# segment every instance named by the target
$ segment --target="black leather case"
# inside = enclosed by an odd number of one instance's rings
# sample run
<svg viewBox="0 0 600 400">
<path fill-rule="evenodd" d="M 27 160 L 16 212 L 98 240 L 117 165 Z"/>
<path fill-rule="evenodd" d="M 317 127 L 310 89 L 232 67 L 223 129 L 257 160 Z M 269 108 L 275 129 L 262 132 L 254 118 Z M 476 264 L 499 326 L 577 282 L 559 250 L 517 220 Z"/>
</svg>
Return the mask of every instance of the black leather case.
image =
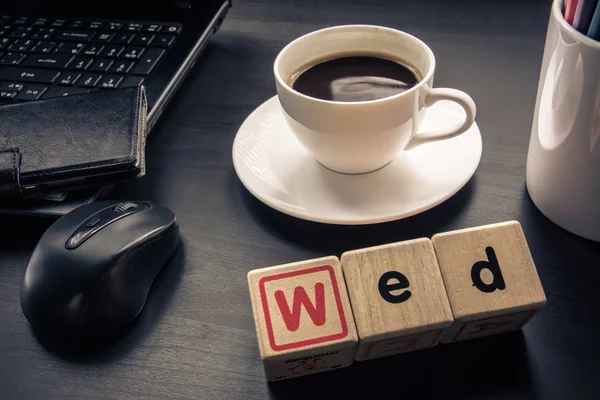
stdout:
<svg viewBox="0 0 600 400">
<path fill-rule="evenodd" d="M 144 87 L 137 87 L 118 90 L 109 90 L 34 102 L 0 106 L 0 202 L 12 201 L 58 191 L 63 191 L 82 187 L 97 186 L 121 180 L 127 180 L 141 176 L 145 173 L 145 141 L 147 108 Z"/>
</svg>

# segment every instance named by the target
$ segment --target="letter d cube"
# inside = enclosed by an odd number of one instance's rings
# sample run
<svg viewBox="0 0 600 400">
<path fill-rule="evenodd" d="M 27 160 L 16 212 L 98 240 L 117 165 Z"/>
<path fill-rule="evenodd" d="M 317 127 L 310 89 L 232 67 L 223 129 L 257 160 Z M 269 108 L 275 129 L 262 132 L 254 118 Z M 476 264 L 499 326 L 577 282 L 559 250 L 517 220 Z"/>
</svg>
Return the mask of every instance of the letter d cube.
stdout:
<svg viewBox="0 0 600 400">
<path fill-rule="evenodd" d="M 516 220 L 497 224 L 438 234 L 433 236 L 432 240 L 448 295 L 455 320 L 454 325 L 445 331 L 441 341 L 445 343 L 475 338 L 518 329 L 525 325 L 538 309 L 545 304 L 546 298 L 520 224 Z"/>
<path fill-rule="evenodd" d="M 338 258 L 334 256 L 250 271 L 248 275 L 248 279 L 260 354 L 268 381 L 276 381 L 316 373 L 347 366 L 352 363 L 358 339 L 346 289 Z"/>
</svg>

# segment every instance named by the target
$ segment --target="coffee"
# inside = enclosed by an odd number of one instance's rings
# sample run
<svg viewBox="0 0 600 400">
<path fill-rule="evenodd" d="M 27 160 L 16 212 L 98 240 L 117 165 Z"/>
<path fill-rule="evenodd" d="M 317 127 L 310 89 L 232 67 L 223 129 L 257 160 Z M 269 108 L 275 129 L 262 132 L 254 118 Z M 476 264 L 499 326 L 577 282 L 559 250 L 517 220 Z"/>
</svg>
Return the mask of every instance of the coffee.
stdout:
<svg viewBox="0 0 600 400">
<path fill-rule="evenodd" d="M 396 60 L 370 55 L 349 55 L 326 60 L 315 64 L 290 77 L 293 89 L 305 95 L 324 100 L 346 102 L 353 102 L 374 100 L 392 96 L 406 91 L 415 86 L 419 81 L 418 75 L 409 67 Z"/>
</svg>

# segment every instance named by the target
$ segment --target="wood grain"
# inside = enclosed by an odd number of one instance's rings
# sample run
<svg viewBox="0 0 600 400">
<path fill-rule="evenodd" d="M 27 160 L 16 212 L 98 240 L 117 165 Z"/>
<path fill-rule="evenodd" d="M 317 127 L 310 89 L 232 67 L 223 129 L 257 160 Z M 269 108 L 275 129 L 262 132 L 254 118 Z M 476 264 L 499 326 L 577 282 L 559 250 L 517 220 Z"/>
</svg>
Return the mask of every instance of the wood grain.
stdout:
<svg viewBox="0 0 600 400">
<path fill-rule="evenodd" d="M 81 353 L 68 345 L 59 346 L 31 331 L 19 307 L 19 286 L 34 244 L 51 221 L 0 217 L 0 396 L 1 400 L 106 399 L 320 399 L 331 388 L 339 398 L 502 399 L 596 399 L 600 388 L 596 373 L 600 351 L 600 291 L 600 245 L 571 235 L 548 221 L 533 205 L 524 187 L 527 150 L 551 0 L 467 0 L 459 2 L 443 0 L 328 0 L 235 0 L 233 9 L 152 133 L 147 148 L 147 176 L 137 182 L 119 186 L 110 196 L 115 199 L 150 199 L 173 209 L 180 222 L 184 245 L 153 287 L 141 319 L 131 331 L 96 352 Z M 300 35 L 322 27 L 353 23 L 379 24 L 407 31 L 424 40 L 435 52 L 437 67 L 434 86 L 462 89 L 473 97 L 478 107 L 477 121 L 483 136 L 483 157 L 474 178 L 458 193 L 432 210 L 397 222 L 368 226 L 329 226 L 297 220 L 265 207 L 243 188 L 232 169 L 231 148 L 238 127 L 254 108 L 276 93 L 271 66 L 281 47 Z M 360 363 L 335 371 L 267 385 L 260 359 L 246 275 L 249 270 L 330 255 L 341 256 L 342 252 L 514 219 L 522 225 L 549 302 L 523 330 Z"/>
<path fill-rule="evenodd" d="M 429 331 L 439 331 L 453 324 L 452 313 L 431 240 L 424 238 L 346 252 L 341 257 L 343 271 L 360 340 L 356 360 L 363 360 L 432 346 L 438 343 L 439 337 L 427 335 L 420 340 L 414 337 L 410 344 L 399 345 L 392 342 L 389 346 L 372 346 L 374 342 L 386 341 Z"/>
<path fill-rule="evenodd" d="M 248 280 L 260 353 L 268 380 L 277 381 L 349 366 L 353 360 L 358 339 L 346 288 L 338 258 L 332 256 L 249 271 Z"/>
<path fill-rule="evenodd" d="M 432 239 L 455 320 L 455 325 L 447 330 L 442 341 L 447 342 L 467 338 L 473 338 L 520 328 L 531 318 L 533 312 L 546 304 L 546 297 L 542 286 L 521 226 L 516 220 L 437 234 Z M 480 324 L 480 329 L 469 330 L 464 327 L 467 322 L 486 320 L 486 326 Z M 515 323 L 490 318 L 516 314 L 509 319 Z"/>
</svg>

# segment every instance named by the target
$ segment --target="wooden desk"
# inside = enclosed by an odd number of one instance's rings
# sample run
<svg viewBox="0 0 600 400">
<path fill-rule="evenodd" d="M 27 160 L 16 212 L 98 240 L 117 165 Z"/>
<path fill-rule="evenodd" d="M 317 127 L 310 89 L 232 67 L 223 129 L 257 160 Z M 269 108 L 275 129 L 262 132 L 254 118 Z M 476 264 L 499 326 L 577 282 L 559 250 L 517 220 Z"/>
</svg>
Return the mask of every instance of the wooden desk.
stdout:
<svg viewBox="0 0 600 400">
<path fill-rule="evenodd" d="M 254 399 L 316 399 L 328 391 L 337 391 L 335 398 L 353 399 L 366 391 L 369 399 L 398 398 L 597 399 L 600 325 L 600 245 L 573 236 L 548 221 L 533 205 L 524 186 L 525 164 L 550 2 L 499 0 L 476 1 L 416 0 L 367 2 L 359 0 L 303 1 L 238 0 L 220 31 L 151 136 L 148 145 L 148 174 L 142 181 L 114 190 L 112 198 L 152 199 L 173 209 L 181 222 L 182 247 L 156 283 L 145 310 L 135 327 L 117 342 L 91 353 L 82 353 L 33 335 L 20 309 L 18 297 L 20 281 L 33 246 L 50 222 L 16 218 L 2 221 L 0 249 L 0 399 Z M 484 147 L 483 158 L 475 177 L 457 195 L 435 209 L 405 220 L 375 226 L 353 227 L 329 226 L 297 220 L 263 206 L 242 187 L 232 168 L 231 146 L 238 127 L 254 108 L 276 93 L 271 65 L 280 48 L 297 36 L 322 27 L 349 23 L 368 23 L 394 27 L 417 35 L 433 48 L 439 65 L 435 85 L 463 89 L 475 98 Z M 522 223 L 548 297 L 548 305 L 523 331 L 355 364 L 349 368 L 271 385 L 265 382 L 258 353 L 246 281 L 247 270 L 331 254 L 339 255 L 345 250 L 426 236 L 454 229 L 480 225 L 517 218 Z M 9 232 L 8 223 L 21 225 L 17 232 Z"/>
</svg>

